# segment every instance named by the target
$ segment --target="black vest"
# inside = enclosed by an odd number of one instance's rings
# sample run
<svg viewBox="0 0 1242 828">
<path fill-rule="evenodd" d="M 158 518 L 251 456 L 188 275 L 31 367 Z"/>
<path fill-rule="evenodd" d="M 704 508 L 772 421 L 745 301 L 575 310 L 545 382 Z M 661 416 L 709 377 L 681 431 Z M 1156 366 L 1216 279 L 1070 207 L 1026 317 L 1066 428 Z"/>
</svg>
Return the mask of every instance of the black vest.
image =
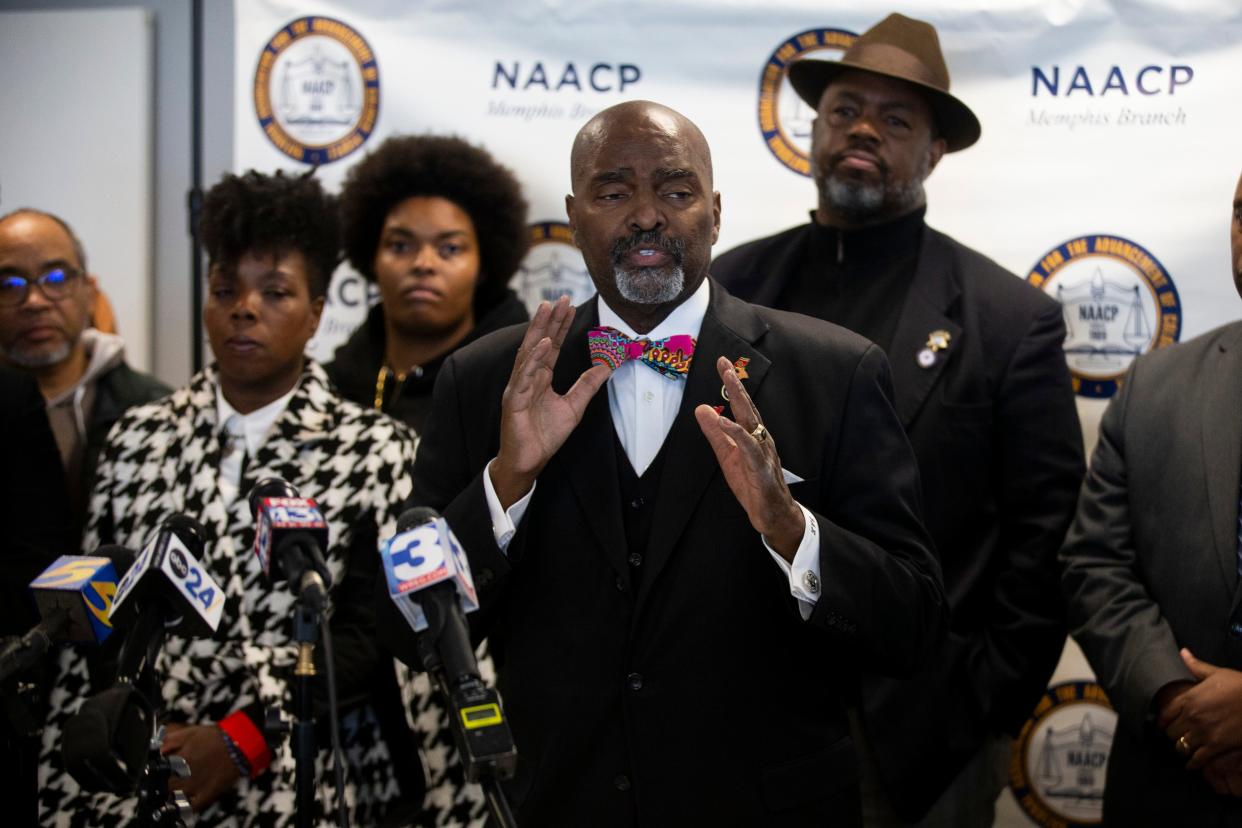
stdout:
<svg viewBox="0 0 1242 828">
<path fill-rule="evenodd" d="M 636 593 L 640 585 L 650 534 L 655 501 L 659 491 L 660 481 L 666 455 L 667 439 L 647 469 L 640 478 L 634 470 L 614 427 L 613 431 L 621 497 L 622 518 L 627 544 L 631 589 Z"/>
</svg>

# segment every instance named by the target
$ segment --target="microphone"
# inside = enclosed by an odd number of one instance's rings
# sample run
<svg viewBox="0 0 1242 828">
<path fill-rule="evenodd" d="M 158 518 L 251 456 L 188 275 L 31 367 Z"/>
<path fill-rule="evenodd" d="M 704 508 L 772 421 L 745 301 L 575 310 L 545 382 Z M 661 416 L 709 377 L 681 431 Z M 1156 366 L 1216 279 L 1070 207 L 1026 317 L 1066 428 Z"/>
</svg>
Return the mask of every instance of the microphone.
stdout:
<svg viewBox="0 0 1242 828">
<path fill-rule="evenodd" d="M 219 626 L 225 600 L 223 591 L 197 560 L 202 553 L 204 531 L 195 519 L 176 513 L 162 523 L 118 585 L 110 616 L 115 627 L 127 629 L 120 653 L 116 685 L 84 701 L 78 712 L 66 722 L 62 734 L 62 749 L 67 770 L 83 789 L 125 795 L 133 791 L 144 769 L 156 723 L 154 700 L 159 699 L 153 664 L 168 631 L 184 637 L 210 637 Z"/>
<path fill-rule="evenodd" d="M 425 642 L 436 642 L 436 652 L 423 655 L 439 655 L 450 681 L 479 675 L 464 615 L 478 609 L 478 599 L 469 567 L 458 541 L 445 520 L 431 508 L 416 507 L 404 511 L 398 518 L 397 533 L 383 545 L 382 558 L 390 596 L 416 634 L 432 629 L 432 634 L 415 636 L 424 650 Z"/>
<path fill-rule="evenodd" d="M 205 533 L 201 525 L 191 517 L 178 513 L 166 519 L 156 531 L 118 586 L 112 609 L 113 624 L 122 628 L 153 628 L 156 623 L 165 632 L 188 638 L 209 637 L 217 630 L 223 612 L 224 592 L 200 563 Z M 136 638 L 144 645 L 150 635 L 138 636 L 130 633 L 125 644 Z"/>
<path fill-rule="evenodd" d="M 482 682 L 464 614 L 478 610 L 478 600 L 469 566 L 459 542 L 444 519 L 431 508 L 417 507 L 403 511 L 398 520 L 397 533 L 382 545 L 381 552 L 389 596 L 414 632 L 422 667 L 432 675 L 448 698 L 454 733 L 469 781 L 512 777 L 516 767 L 516 750 L 496 692 Z"/>
<path fill-rule="evenodd" d="M 328 526 L 314 499 L 300 497 L 296 488 L 278 477 L 268 477 L 256 484 L 249 496 L 249 504 L 256 523 L 255 552 L 270 583 L 288 581 L 294 594 L 318 611 L 325 609 L 332 581 L 323 553 L 328 541 Z"/>
<path fill-rule="evenodd" d="M 133 563 L 134 554 L 119 546 L 100 547 L 96 556 L 62 555 L 29 584 L 41 617 L 40 623 L 0 653 L 0 682 L 26 670 L 38 662 L 54 641 L 102 644 L 113 630 L 110 614 L 118 584 L 118 569 L 123 572 Z"/>
</svg>

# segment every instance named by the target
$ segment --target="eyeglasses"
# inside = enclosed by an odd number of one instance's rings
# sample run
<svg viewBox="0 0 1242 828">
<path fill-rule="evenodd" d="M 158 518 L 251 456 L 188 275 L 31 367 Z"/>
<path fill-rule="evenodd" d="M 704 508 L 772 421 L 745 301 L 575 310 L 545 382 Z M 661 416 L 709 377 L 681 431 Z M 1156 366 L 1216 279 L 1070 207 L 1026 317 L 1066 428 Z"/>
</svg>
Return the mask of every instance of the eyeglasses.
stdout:
<svg viewBox="0 0 1242 828">
<path fill-rule="evenodd" d="M 24 303 L 29 295 L 32 284 L 36 284 L 47 299 L 53 301 L 63 299 L 74 294 L 83 276 L 83 271 L 75 268 L 57 267 L 42 274 L 32 281 L 20 275 L 6 274 L 0 277 L 0 307 L 16 307 Z"/>
</svg>

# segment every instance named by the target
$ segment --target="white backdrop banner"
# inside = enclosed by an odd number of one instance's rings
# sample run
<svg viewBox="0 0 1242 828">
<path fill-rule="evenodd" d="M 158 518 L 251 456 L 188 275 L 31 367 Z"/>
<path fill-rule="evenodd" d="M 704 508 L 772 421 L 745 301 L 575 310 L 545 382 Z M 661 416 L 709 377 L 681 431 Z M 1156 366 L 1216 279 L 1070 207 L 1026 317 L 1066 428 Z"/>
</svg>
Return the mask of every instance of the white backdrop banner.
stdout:
<svg viewBox="0 0 1242 828">
<path fill-rule="evenodd" d="M 795 97 L 785 77 L 788 63 L 807 56 L 833 58 L 890 10 L 874 4 L 825 5 L 821 0 L 637 0 L 624 4 L 595 0 L 496 0 L 467 3 L 346 0 L 250 0 L 236 4 L 235 169 L 298 169 L 319 162 L 321 179 L 336 189 L 348 167 L 389 134 L 411 132 L 456 134 L 481 144 L 519 175 L 531 204 L 532 251 L 514 284 L 530 303 L 568 291 L 583 299 L 590 288 L 563 221 L 573 134 L 593 113 L 622 100 L 644 98 L 677 108 L 698 124 L 711 142 L 724 222 L 716 252 L 806 221 L 816 197 L 806 158 L 812 112 Z M 929 223 L 980 250 L 1062 301 L 1070 333 L 1066 346 L 1090 445 L 1101 408 L 1136 354 L 1202 333 L 1240 315 L 1227 252 L 1230 203 L 1242 164 L 1242 7 L 1234 0 L 938 0 L 905 0 L 900 10 L 937 26 L 955 91 L 977 114 L 984 128 L 978 145 L 945 158 L 928 181 Z M 1058 742 L 1041 737 L 1023 748 L 1044 779 L 1017 787 L 1026 812 L 1046 824 L 1089 824 L 1098 817 L 1099 756 L 1076 752 L 1078 735 L 1103 726 L 1099 714 L 1062 715 L 1059 704 L 1086 706 L 1096 692 L 1081 683 L 1051 690 L 1041 715 L 1056 715 Z M 358 276 L 342 267 L 334 282 L 324 323 L 310 351 L 325 360 L 365 313 L 368 292 Z M 1090 678 L 1080 662 L 1069 667 L 1070 679 Z"/>
</svg>

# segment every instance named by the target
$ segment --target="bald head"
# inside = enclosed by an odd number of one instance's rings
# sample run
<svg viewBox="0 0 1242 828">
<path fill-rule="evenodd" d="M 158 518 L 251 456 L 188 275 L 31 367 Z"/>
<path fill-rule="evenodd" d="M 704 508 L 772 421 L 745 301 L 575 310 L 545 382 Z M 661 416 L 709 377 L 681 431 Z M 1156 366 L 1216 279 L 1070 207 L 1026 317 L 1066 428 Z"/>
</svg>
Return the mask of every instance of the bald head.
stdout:
<svg viewBox="0 0 1242 828">
<path fill-rule="evenodd" d="M 706 172 L 705 186 L 710 190 L 712 186 L 712 167 L 710 151 L 706 138 L 696 125 L 680 113 L 666 106 L 650 101 L 627 101 L 608 108 L 595 115 L 577 132 L 571 152 L 571 183 L 575 193 L 579 192 L 579 188 L 585 172 L 602 147 L 620 142 L 672 142 L 681 144 Z"/>
<path fill-rule="evenodd" d="M 0 216 L 0 228 L 12 220 L 25 219 L 36 221 L 49 221 L 59 227 L 71 242 L 77 261 L 72 264 L 83 270 L 87 269 L 84 247 L 78 236 L 65 220 L 54 214 L 33 208 L 22 207 Z"/>
</svg>

